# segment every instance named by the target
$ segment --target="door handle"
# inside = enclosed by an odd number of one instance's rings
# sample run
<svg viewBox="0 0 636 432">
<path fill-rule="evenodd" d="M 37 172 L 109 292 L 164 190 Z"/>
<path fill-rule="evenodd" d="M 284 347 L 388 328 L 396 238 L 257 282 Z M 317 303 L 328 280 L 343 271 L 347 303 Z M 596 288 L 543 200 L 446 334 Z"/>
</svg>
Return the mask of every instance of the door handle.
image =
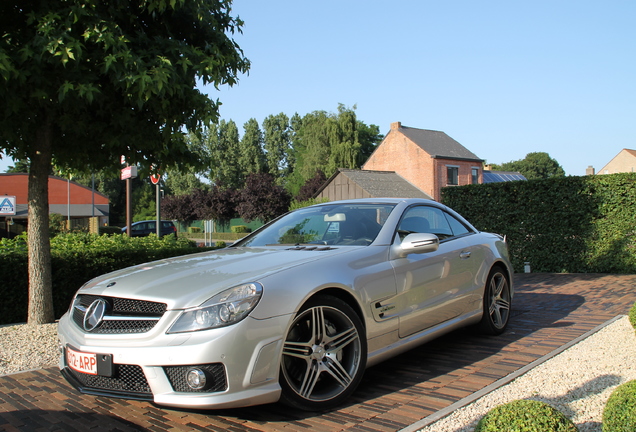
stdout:
<svg viewBox="0 0 636 432">
<path fill-rule="evenodd" d="M 460 256 L 461 259 L 465 259 L 470 258 L 471 254 L 471 252 L 467 251 L 462 251 L 459 256 Z"/>
</svg>

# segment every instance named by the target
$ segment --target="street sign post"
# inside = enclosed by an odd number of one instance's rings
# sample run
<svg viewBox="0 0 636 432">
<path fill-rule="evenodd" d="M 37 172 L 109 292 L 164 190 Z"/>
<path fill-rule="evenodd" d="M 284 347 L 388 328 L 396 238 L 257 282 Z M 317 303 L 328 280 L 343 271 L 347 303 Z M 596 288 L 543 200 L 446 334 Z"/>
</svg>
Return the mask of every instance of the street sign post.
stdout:
<svg viewBox="0 0 636 432">
<path fill-rule="evenodd" d="M 159 183 L 162 175 L 158 174 L 159 173 L 150 175 L 150 179 L 153 184 L 156 185 L 156 233 L 159 238 L 162 234 L 162 225 L 160 207 L 161 204 L 160 187 Z"/>
</svg>

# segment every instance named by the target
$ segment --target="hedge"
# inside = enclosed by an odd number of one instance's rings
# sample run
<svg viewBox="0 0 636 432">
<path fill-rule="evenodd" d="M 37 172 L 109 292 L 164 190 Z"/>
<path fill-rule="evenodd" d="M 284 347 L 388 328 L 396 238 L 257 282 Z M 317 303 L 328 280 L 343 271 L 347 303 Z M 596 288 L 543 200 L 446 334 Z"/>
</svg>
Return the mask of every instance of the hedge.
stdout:
<svg viewBox="0 0 636 432">
<path fill-rule="evenodd" d="M 442 192 L 442 202 L 460 213 L 479 230 L 498 233 L 507 236 L 513 264 L 516 271 L 523 271 L 525 261 L 529 262 L 533 272 L 610 273 L 636 273 L 636 173 L 577 177 L 573 176 L 541 180 L 519 181 L 444 188 Z"/>
<path fill-rule="evenodd" d="M 99 236 L 94 234 L 80 233 L 58 235 L 51 240 L 52 280 L 53 298 L 55 317 L 59 318 L 68 308 L 74 294 L 85 282 L 97 276 L 122 268 L 155 260 L 204 251 L 209 249 L 197 248 L 191 240 L 176 238 L 172 235 L 159 238 L 155 235 L 138 238 L 130 238 L 124 235 Z M 28 273 L 26 235 L 22 235 L 12 240 L 0 239 L 0 272 L 3 276 L 0 286 L 0 324 L 25 322 L 27 318 L 28 296 Z"/>
<path fill-rule="evenodd" d="M 610 396 L 607 402 L 603 412 L 602 428 L 603 432 L 627 432 L 636 430 L 636 379 L 625 383 L 617 387 Z"/>
<path fill-rule="evenodd" d="M 533 400 L 515 400 L 508 403 L 500 405 L 494 408 L 481 418 L 476 427 L 474 432 L 577 432 L 578 429 L 571 420 L 566 417 L 563 413 L 545 402 Z"/>
</svg>

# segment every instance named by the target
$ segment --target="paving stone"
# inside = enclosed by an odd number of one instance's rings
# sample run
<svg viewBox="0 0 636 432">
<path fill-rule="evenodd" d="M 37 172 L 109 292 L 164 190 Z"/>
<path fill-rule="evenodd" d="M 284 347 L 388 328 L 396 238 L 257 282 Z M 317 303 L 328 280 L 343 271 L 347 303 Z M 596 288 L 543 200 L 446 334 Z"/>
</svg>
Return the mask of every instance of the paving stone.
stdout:
<svg viewBox="0 0 636 432">
<path fill-rule="evenodd" d="M 0 429 L 10 431 L 65 430 L 128 431 L 231 431 L 388 432 L 400 430 L 521 368 L 612 318 L 627 313 L 636 300 L 636 275 L 562 274 L 522 274 L 515 277 L 516 291 L 510 325 L 506 333 L 498 337 L 484 337 L 465 330 L 454 332 L 367 370 L 360 386 L 347 404 L 334 411 L 316 414 L 296 412 L 278 404 L 231 410 L 185 411 L 160 407 L 144 402 L 88 396 L 78 393 L 67 384 L 55 367 L 0 377 Z"/>
</svg>

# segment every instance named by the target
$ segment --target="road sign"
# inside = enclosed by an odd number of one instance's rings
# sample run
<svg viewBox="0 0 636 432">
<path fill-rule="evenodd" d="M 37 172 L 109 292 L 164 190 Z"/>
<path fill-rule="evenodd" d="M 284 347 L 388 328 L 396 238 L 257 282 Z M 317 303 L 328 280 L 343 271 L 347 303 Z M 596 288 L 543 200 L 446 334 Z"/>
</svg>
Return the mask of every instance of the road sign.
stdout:
<svg viewBox="0 0 636 432">
<path fill-rule="evenodd" d="M 127 166 L 121 170 L 121 180 L 123 180 L 131 178 L 136 178 L 137 176 L 137 167 L 135 166 Z"/>
<path fill-rule="evenodd" d="M 152 184 L 157 185 L 159 182 L 161 178 L 161 175 L 159 174 L 152 174 L 151 176 L 150 174 L 150 179 L 152 183 Z"/>
<path fill-rule="evenodd" d="M 16 196 L 11 196 L 5 195 L 0 197 L 0 216 L 12 216 L 16 214 Z"/>
</svg>

